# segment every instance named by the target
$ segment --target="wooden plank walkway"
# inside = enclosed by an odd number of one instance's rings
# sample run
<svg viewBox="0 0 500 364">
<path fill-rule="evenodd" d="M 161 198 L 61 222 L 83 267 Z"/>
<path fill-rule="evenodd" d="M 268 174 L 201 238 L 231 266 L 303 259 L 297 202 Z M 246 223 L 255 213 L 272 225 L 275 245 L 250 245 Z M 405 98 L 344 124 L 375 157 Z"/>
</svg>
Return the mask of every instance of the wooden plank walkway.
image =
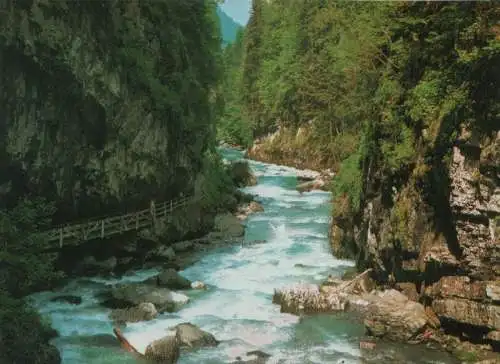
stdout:
<svg viewBox="0 0 500 364">
<path fill-rule="evenodd" d="M 103 238 L 133 230 L 139 230 L 156 225 L 156 219 L 167 218 L 174 210 L 187 206 L 196 199 L 192 196 L 188 196 L 165 202 L 158 204 L 151 202 L 150 208 L 131 213 L 106 217 L 97 219 L 91 219 L 81 223 L 61 225 L 46 232 L 47 236 L 47 243 L 59 243 L 59 247 L 62 248 L 65 241 L 75 243 L 79 243 L 93 239 L 99 238 Z"/>
</svg>

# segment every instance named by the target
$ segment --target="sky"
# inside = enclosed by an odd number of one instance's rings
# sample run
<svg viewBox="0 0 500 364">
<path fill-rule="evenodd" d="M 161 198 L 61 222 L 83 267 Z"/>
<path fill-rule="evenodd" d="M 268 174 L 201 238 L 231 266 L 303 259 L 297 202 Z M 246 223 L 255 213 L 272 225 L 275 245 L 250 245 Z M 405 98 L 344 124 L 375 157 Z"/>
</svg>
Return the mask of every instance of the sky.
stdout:
<svg viewBox="0 0 500 364">
<path fill-rule="evenodd" d="M 251 0 L 225 0 L 221 7 L 223 11 L 236 21 L 242 25 L 246 25 L 250 16 Z"/>
</svg>

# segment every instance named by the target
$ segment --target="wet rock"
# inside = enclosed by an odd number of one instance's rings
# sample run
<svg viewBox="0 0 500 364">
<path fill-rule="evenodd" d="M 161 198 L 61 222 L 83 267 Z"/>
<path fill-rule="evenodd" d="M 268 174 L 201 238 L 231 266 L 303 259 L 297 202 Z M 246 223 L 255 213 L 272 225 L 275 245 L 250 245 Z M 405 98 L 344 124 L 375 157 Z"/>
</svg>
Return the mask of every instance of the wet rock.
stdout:
<svg viewBox="0 0 500 364">
<path fill-rule="evenodd" d="M 271 356 L 271 355 L 268 354 L 259 350 L 253 350 L 255 351 L 251 351 L 247 352 L 245 358 L 237 357 L 236 360 L 231 364 L 262 364 L 267 363 L 267 362 Z"/>
<path fill-rule="evenodd" d="M 252 172 L 250 167 L 247 161 L 234 161 L 229 167 L 229 173 L 235 185 L 239 187 L 252 186 L 257 184 L 257 180 L 255 176 Z"/>
<path fill-rule="evenodd" d="M 239 220 L 243 220 L 247 218 L 251 214 L 264 211 L 264 209 L 261 204 L 255 201 L 253 201 L 248 204 L 243 205 L 239 206 L 237 212 L 236 211 L 236 216 Z"/>
<path fill-rule="evenodd" d="M 181 346 L 185 346 L 190 348 L 194 348 L 207 347 L 217 346 L 219 342 L 215 338 L 213 335 L 205 331 L 190 323 L 182 323 L 172 328 L 175 330 L 177 339 Z"/>
<path fill-rule="evenodd" d="M 145 358 L 154 362 L 162 364 L 173 364 L 177 362 L 180 356 L 180 344 L 174 332 L 160 339 L 154 341 L 148 345 L 145 351 Z"/>
<path fill-rule="evenodd" d="M 424 331 L 428 321 L 424 306 L 419 303 L 410 300 L 404 295 L 398 291 L 392 289 L 362 297 L 369 302 L 366 308 L 366 317 L 364 321 L 365 325 L 369 334 L 376 337 L 382 337 L 396 341 L 409 341 L 417 337 L 418 334 Z"/>
<path fill-rule="evenodd" d="M 199 290 L 208 288 L 204 285 L 206 284 L 200 281 L 195 281 L 191 283 L 191 288 L 194 289 Z"/>
<path fill-rule="evenodd" d="M 173 268 L 170 268 L 165 270 L 161 273 L 155 277 L 148 281 L 154 282 L 157 286 L 173 289 L 173 290 L 178 289 L 182 290 L 191 288 L 191 281 L 181 275 Z"/>
<path fill-rule="evenodd" d="M 130 283 L 120 285 L 113 288 L 108 292 L 104 301 L 103 302 L 104 305 L 111 308 L 128 308 L 136 306 L 142 303 L 150 302 L 150 303 L 154 304 L 158 312 L 174 311 L 183 305 L 189 302 L 189 298 L 182 294 L 174 292 L 166 288 L 162 288 L 142 283 Z"/>
<path fill-rule="evenodd" d="M 243 237 L 245 231 L 244 227 L 241 223 L 239 219 L 230 213 L 225 214 L 220 214 L 215 217 L 214 226 L 215 231 L 210 234 L 213 238 L 227 239 Z"/>
<path fill-rule="evenodd" d="M 116 309 L 111 312 L 110 318 L 114 323 L 118 324 L 131 323 L 143 321 L 148 321 L 152 320 L 158 316 L 158 313 L 156 309 L 155 305 L 149 302 L 145 302 L 131 308 L 121 309 Z"/>
<path fill-rule="evenodd" d="M 62 296 L 57 296 L 51 299 L 52 302 L 66 302 L 72 304 L 77 305 L 81 304 L 82 300 L 83 299 L 79 296 L 69 295 L 60 295 Z"/>
</svg>

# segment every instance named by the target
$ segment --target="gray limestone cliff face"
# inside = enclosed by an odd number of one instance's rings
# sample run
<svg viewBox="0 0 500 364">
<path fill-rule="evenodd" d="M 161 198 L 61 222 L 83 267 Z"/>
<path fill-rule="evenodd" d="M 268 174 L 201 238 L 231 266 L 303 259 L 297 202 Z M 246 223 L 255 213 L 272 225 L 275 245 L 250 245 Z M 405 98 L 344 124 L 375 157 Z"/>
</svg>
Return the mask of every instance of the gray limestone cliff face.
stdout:
<svg viewBox="0 0 500 364">
<path fill-rule="evenodd" d="M 358 221 L 333 220 L 330 235 L 334 253 L 355 258 L 360 268 L 374 267 L 381 282 L 407 282 L 416 285 L 417 299 L 435 312 L 445 331 L 472 341 L 486 343 L 498 350 L 500 342 L 500 139 L 500 133 L 496 132 L 490 136 L 479 141 L 466 132 L 452 148 L 447 169 L 448 187 L 441 190 L 447 193 L 439 202 L 440 206 L 431 208 L 415 178 L 411 178 L 400 189 L 392 192 L 393 203 L 389 208 L 383 204 L 381 195 L 374 195 L 367 201 Z M 442 186 L 428 185 L 426 193 L 434 192 Z"/>
</svg>

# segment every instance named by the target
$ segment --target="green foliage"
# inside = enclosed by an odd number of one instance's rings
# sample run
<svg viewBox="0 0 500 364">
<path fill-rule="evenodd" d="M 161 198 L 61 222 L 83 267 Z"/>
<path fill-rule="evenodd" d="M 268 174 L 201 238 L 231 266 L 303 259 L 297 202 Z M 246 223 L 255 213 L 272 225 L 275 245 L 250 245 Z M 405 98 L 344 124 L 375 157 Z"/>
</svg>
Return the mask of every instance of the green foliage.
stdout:
<svg viewBox="0 0 500 364">
<path fill-rule="evenodd" d="M 0 363 L 23 364 L 27 363 L 40 364 L 55 364 L 60 363 L 59 353 L 55 347 L 47 345 L 47 341 L 53 338 L 58 333 L 51 329 L 49 323 L 41 319 L 39 315 L 35 310 L 28 307 L 23 300 L 13 298 L 5 290 L 0 290 Z"/>
<path fill-rule="evenodd" d="M 317 161 L 316 166 L 340 168 L 332 186 L 334 194 L 334 214 L 339 218 L 343 214 L 352 216 L 361 209 L 366 193 L 383 195 L 384 203 L 391 204 L 391 188 L 404 186 L 412 175 L 427 186 L 429 176 L 441 174 L 461 126 L 473 129 L 484 137 L 496 135 L 500 124 L 500 36 L 500 8 L 493 3 L 399 2 L 272 1 L 253 0 L 250 20 L 236 56 L 225 65 L 227 84 L 231 84 L 231 102 L 226 104 L 226 116 L 239 113 L 239 117 L 227 117 L 223 123 L 226 137 L 244 134 L 250 127 L 254 136 L 260 136 L 281 126 L 282 133 L 261 145 L 261 151 L 278 161 L 302 163 L 304 159 Z M 395 207 L 394 214 L 402 236 L 409 217 L 404 206 Z M 295 137 L 299 128 L 308 130 L 299 139 Z M 277 158 L 277 153 L 288 158 Z M 444 181 L 433 181 L 441 186 Z"/>
<path fill-rule="evenodd" d="M 42 199 L 26 199 L 9 211 L 4 210 L 0 211 L 0 258 L 0 362 L 17 363 L 59 363 L 59 353 L 55 347 L 46 344 L 55 335 L 49 324 L 41 319 L 37 312 L 31 308 L 21 297 L 38 289 L 47 289 L 56 281 L 62 277 L 61 273 L 56 271 L 54 267 L 54 257 L 48 254 L 41 255 L 41 251 L 44 247 L 44 236 L 38 231 L 48 227 L 54 209 L 53 205 Z"/>
<path fill-rule="evenodd" d="M 54 256 L 47 254 L 41 256 L 41 251 L 44 247 L 45 240 L 43 234 L 39 233 L 40 229 L 47 228 L 50 224 L 50 219 L 54 211 L 54 206 L 43 199 L 27 200 L 21 202 L 13 209 L 9 211 L 0 211 L 0 238 L 2 242 L 0 249 L 0 287 L 4 287 L 7 291 L 16 297 L 20 297 L 36 289 L 51 287 L 51 283 L 61 277 L 61 273 L 54 271 Z"/>
<path fill-rule="evenodd" d="M 361 201 L 363 182 L 361 168 L 361 156 L 359 152 L 351 155 L 342 162 L 339 172 L 334 179 L 332 188 L 334 196 L 340 197 L 343 196 L 347 196 L 349 204 L 349 210 L 355 212 L 359 211 Z"/>
<path fill-rule="evenodd" d="M 207 210 L 212 211 L 227 210 L 228 207 L 232 207 L 236 202 L 234 195 L 235 191 L 234 183 L 231 179 L 229 174 L 226 169 L 219 154 L 214 151 L 209 151 L 204 155 L 202 172 L 198 176 L 195 185 L 195 195 L 201 198 L 202 207 Z"/>
</svg>

